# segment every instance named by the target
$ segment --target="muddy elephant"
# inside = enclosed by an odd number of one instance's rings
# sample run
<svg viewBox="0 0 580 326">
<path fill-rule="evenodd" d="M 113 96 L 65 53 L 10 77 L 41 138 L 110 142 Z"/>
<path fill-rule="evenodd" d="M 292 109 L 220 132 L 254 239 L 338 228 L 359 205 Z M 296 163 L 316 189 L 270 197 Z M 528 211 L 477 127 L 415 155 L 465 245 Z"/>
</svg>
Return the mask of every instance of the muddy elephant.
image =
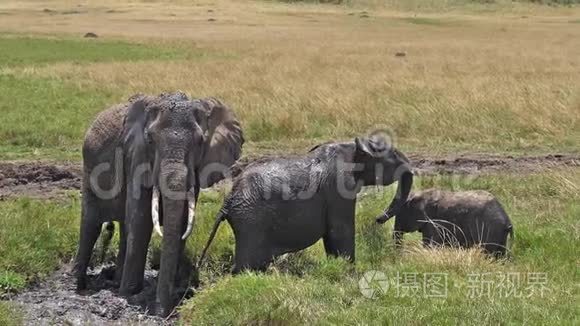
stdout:
<svg viewBox="0 0 580 326">
<path fill-rule="evenodd" d="M 487 253 L 499 257 L 505 255 L 508 234 L 513 235 L 513 226 L 503 207 L 493 195 L 486 191 L 467 191 L 453 192 L 434 189 L 429 189 L 416 193 L 412 193 L 406 203 L 398 212 L 379 217 L 376 222 L 382 223 L 386 222 L 390 216 L 396 215 L 393 237 L 396 245 L 400 247 L 403 233 L 418 231 L 422 233 L 424 246 L 445 246 L 468 247 L 479 245 Z"/>
<path fill-rule="evenodd" d="M 218 100 L 213 98 L 190 100 L 185 94 L 178 92 L 156 96 L 135 95 L 126 103 L 114 106 L 100 113 L 87 131 L 82 151 L 83 157 L 82 211 L 79 246 L 75 264 L 78 291 L 86 288 L 86 272 L 95 242 L 99 235 L 102 223 L 117 220 L 120 224 L 120 241 L 116 277 L 120 282 L 119 294 L 127 296 L 138 293 L 142 289 L 147 251 L 153 228 L 162 236 L 162 251 L 156 296 L 156 313 L 166 317 L 176 305 L 179 280 L 176 274 L 185 260 L 183 256 L 185 240 L 191 234 L 194 222 L 196 202 L 200 188 L 209 187 L 224 177 L 224 172 L 239 158 L 244 140 L 241 128 L 232 111 Z"/>
<path fill-rule="evenodd" d="M 226 219 L 232 227 L 235 238 L 235 259 L 233 274 L 245 270 L 265 270 L 274 257 L 306 248 L 322 238 L 326 252 L 329 256 L 342 256 L 355 261 L 355 218 L 356 196 L 363 185 L 388 185 L 398 180 L 398 191 L 390 206 L 394 211 L 404 203 L 411 189 L 413 177 L 408 160 L 401 152 L 389 146 L 383 137 L 373 136 L 344 143 L 328 143 L 315 147 L 305 156 L 293 158 L 282 158 L 251 164 L 235 179 L 231 193 L 226 198 L 200 259 L 200 265 L 222 220 Z"/>
</svg>

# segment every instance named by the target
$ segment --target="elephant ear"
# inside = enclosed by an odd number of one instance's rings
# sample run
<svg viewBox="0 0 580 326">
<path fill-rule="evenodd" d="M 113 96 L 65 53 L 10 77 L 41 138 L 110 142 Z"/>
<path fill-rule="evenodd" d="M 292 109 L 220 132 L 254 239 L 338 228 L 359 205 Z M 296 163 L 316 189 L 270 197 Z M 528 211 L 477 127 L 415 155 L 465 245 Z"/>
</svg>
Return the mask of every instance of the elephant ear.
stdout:
<svg viewBox="0 0 580 326">
<path fill-rule="evenodd" d="M 317 145 L 316 145 L 310 149 L 309 150 L 308 152 L 312 152 L 323 146 L 334 143 L 330 141 L 326 141 L 328 142 L 321 143 Z"/>
<path fill-rule="evenodd" d="M 232 110 L 215 98 L 206 98 L 201 100 L 205 118 L 203 119 L 205 123 L 199 123 L 205 133 L 205 152 L 199 172 L 200 185 L 203 189 L 209 187 L 226 177 L 230 168 L 240 156 L 244 139 L 241 127 Z"/>
<path fill-rule="evenodd" d="M 128 167 L 129 171 L 133 171 L 138 165 L 148 162 L 149 154 L 146 150 L 144 132 L 145 127 L 149 118 L 148 109 L 155 99 L 154 97 L 138 94 L 129 98 L 127 106 L 127 114 L 124 121 L 123 140 L 124 151 L 126 156 L 132 158 L 128 161 L 133 165 Z M 150 182 L 149 177 L 150 177 L 149 173 L 144 173 L 142 182 L 146 184 Z"/>
<path fill-rule="evenodd" d="M 365 154 L 374 157 L 380 157 L 391 150 L 390 144 L 386 141 L 384 137 L 378 136 L 372 136 L 369 138 L 355 138 L 355 143 L 357 152 Z"/>
</svg>

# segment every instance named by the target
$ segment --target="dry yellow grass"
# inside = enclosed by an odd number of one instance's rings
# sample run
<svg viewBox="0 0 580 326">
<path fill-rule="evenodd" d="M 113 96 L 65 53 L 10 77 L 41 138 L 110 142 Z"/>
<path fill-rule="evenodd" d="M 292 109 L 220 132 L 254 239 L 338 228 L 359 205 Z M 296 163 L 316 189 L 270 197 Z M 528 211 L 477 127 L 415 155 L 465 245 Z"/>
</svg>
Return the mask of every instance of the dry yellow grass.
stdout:
<svg viewBox="0 0 580 326">
<path fill-rule="evenodd" d="M 357 10 L 346 6 L 289 5 L 266 2 L 227 1 L 215 0 L 187 5 L 183 2 L 87 2 L 79 7 L 61 1 L 0 4 L 0 12 L 11 13 L 0 17 L 0 30 L 19 33 L 72 34 L 79 36 L 91 30 L 104 38 L 120 38 L 207 50 L 209 54 L 194 60 L 99 63 L 83 65 L 64 63 L 37 68 L 12 68 L 10 72 L 23 75 L 56 78 L 82 86 L 112 89 L 126 96 L 138 92 L 157 93 L 163 90 L 179 89 L 196 96 L 218 96 L 235 107 L 244 124 L 249 140 L 255 144 L 276 144 L 290 141 L 297 147 L 308 146 L 316 139 L 348 138 L 381 125 L 391 128 L 404 148 L 445 151 L 458 149 L 468 151 L 575 150 L 580 142 L 580 41 L 579 10 L 574 8 L 540 9 L 524 6 L 523 12 L 511 10 L 477 16 L 468 12 L 415 14 L 377 7 L 370 2 L 369 18 L 361 18 Z M 395 57 L 396 52 L 406 52 L 406 57 Z M 78 14 L 61 14 L 75 9 Z M 57 13 L 43 13 L 44 7 Z"/>
<path fill-rule="evenodd" d="M 431 249 L 418 244 L 405 248 L 402 260 L 408 263 L 419 265 L 425 265 L 434 270 L 441 270 L 443 269 L 459 273 L 467 273 L 476 270 L 482 270 L 501 269 L 500 262 L 496 261 L 485 254 L 477 248 L 464 249 L 460 248 L 437 248 Z"/>
</svg>

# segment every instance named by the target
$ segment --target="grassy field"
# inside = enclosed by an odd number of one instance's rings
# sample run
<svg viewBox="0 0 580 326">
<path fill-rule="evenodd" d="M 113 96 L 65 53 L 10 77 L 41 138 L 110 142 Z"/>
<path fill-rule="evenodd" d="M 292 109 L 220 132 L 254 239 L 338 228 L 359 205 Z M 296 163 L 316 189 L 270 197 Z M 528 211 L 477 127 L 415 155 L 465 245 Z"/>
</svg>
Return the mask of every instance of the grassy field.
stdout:
<svg viewBox="0 0 580 326">
<path fill-rule="evenodd" d="M 440 13 L 395 11 L 396 7 L 369 6 L 361 15 L 360 5 L 341 6 L 258 2 L 212 2 L 191 6 L 181 2 L 159 3 L 105 3 L 101 6 L 81 5 L 74 7 L 58 2 L 6 3 L 0 5 L 0 29 L 8 32 L 0 36 L 0 107 L 5 123 L 0 126 L 0 159 L 35 158 L 77 159 L 84 131 L 97 112 L 138 92 L 151 93 L 180 89 L 193 96 L 217 96 L 233 107 L 242 121 L 248 140 L 247 152 L 263 152 L 275 148 L 283 150 L 302 150 L 321 140 L 353 137 L 381 126 L 391 129 L 403 149 L 428 152 L 520 152 L 577 151 L 580 138 L 580 44 L 569 40 L 580 38 L 580 29 L 576 28 L 580 13 L 576 8 L 513 5 L 508 9 L 499 4 Z M 82 35 L 89 31 L 97 33 L 101 38 L 83 40 Z M 482 13 L 476 8 L 488 8 L 490 12 Z M 398 52 L 405 52 L 405 57 L 394 56 Z"/>
<path fill-rule="evenodd" d="M 77 3 L 41 0 L 0 2 L 0 160 L 26 159 L 79 160 L 83 134 L 97 112 L 138 92 L 154 94 L 181 89 L 193 97 L 216 96 L 234 108 L 242 122 L 247 141 L 244 156 L 303 151 L 319 141 L 347 139 L 380 127 L 391 129 L 403 151 L 428 154 L 479 153 L 509 154 L 536 153 L 579 153 L 580 143 L 580 41 L 580 8 L 565 6 L 540 6 L 526 2 L 447 0 L 351 0 L 336 6 L 314 2 L 254 1 L 110 1 Z M 378 228 L 372 220 L 394 194 L 366 191 L 357 208 L 357 261 L 354 266 L 341 260 L 325 258 L 321 244 L 277 261 L 265 275 L 229 276 L 234 240 L 229 226 L 222 225 L 202 273 L 203 288 L 180 309 L 183 322 L 201 324 L 443 324 L 479 321 L 485 324 L 578 324 L 578 256 L 580 249 L 580 170 L 571 168 L 523 176 L 498 174 L 478 178 L 418 177 L 417 188 L 488 189 L 503 202 L 517 229 L 510 261 L 490 261 L 475 251 L 430 251 L 419 248 L 417 236 L 409 236 L 402 253 L 392 249 L 391 224 Z M 79 195 L 71 192 L 70 197 L 54 202 L 20 199 L 0 201 L 0 295 L 15 292 L 44 277 L 74 255 L 78 233 Z M 430 273 L 443 273 L 447 278 L 447 295 L 443 298 L 397 295 L 395 282 L 398 273 L 416 273 L 422 283 Z M 202 194 L 195 233 L 187 245 L 196 254 L 205 242 L 224 195 L 221 190 Z M 391 281 L 389 291 L 369 300 L 359 290 L 359 280 L 369 271 L 380 271 Z M 475 273 L 491 273 L 493 289 L 489 296 L 470 298 L 470 277 Z M 0 325 L 18 322 L 18 310 L 0 301 Z M 528 295 L 531 277 L 544 274 L 547 291 Z M 500 291 L 501 276 L 520 275 L 509 296 Z M 99 39 L 83 39 L 86 32 L 98 33 Z"/>
<path fill-rule="evenodd" d="M 378 192 L 374 189 L 366 191 L 357 209 L 357 263 L 353 266 L 342 260 L 326 259 L 320 242 L 304 252 L 281 259 L 264 275 L 248 274 L 237 277 L 228 276 L 226 272 L 232 265 L 234 238 L 227 223 L 221 227 L 210 251 L 208 263 L 201 272 L 203 286 L 200 291 L 181 308 L 183 321 L 208 325 L 217 324 L 280 323 L 284 324 L 337 323 L 357 324 L 372 323 L 434 323 L 438 324 L 459 323 L 466 320 L 479 320 L 486 324 L 509 323 L 573 323 L 578 322 L 577 253 L 580 249 L 580 225 L 577 218 L 580 213 L 580 171 L 572 169 L 525 177 L 514 175 L 460 179 L 443 177 L 418 179 L 418 188 L 439 187 L 449 189 L 485 189 L 496 194 L 505 206 L 515 226 L 516 236 L 511 245 L 511 259 L 504 261 L 491 261 L 476 251 L 446 250 L 427 250 L 419 248 L 417 236 L 408 236 L 403 252 L 394 251 L 391 236 L 392 222 L 382 227 L 377 226 L 373 219 L 393 195 L 392 191 Z M 0 270 L 4 271 L 0 278 L 2 291 L 14 291 L 22 288 L 26 281 L 38 279 L 72 257 L 76 246 L 79 211 L 78 196 L 72 196 L 66 203 L 52 204 L 24 199 L 0 203 Z M 418 274 L 418 283 L 433 273 L 441 273 L 447 277 L 447 296 L 434 298 L 425 296 L 423 290 L 407 297 L 396 291 L 396 273 Z M 200 200 L 197 226 L 188 244 L 190 251 L 198 254 L 210 231 L 214 217 L 221 205 L 222 192 L 204 193 Z M 389 291 L 371 299 L 361 295 L 358 281 L 367 271 L 381 271 L 392 282 Z M 492 283 L 490 290 L 476 297 L 469 297 L 474 285 L 470 277 L 488 272 Z M 545 292 L 531 292 L 530 275 L 545 275 Z M 513 293 L 506 293 L 500 278 L 506 275 L 519 275 L 512 285 Z"/>
</svg>

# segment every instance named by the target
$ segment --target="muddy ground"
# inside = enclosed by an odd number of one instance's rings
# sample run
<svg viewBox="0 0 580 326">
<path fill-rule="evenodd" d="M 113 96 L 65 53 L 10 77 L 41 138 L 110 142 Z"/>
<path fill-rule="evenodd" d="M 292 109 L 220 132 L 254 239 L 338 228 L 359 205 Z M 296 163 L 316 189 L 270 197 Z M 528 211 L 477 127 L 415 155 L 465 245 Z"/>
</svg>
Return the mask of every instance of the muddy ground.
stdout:
<svg viewBox="0 0 580 326">
<path fill-rule="evenodd" d="M 56 164 L 40 162 L 0 162 L 0 200 L 7 198 L 14 197 L 26 196 L 34 198 L 52 198 L 61 196 L 68 190 L 80 190 L 81 182 L 82 169 L 80 165 L 70 164 Z"/>
<path fill-rule="evenodd" d="M 175 318 L 165 319 L 148 315 L 146 309 L 135 303 L 129 304 L 127 300 L 118 296 L 115 289 L 111 287 L 108 280 L 114 272 L 109 268 L 100 267 L 89 271 L 89 290 L 81 294 L 75 293 L 75 279 L 70 273 L 71 265 L 65 265 L 41 283 L 33 285 L 27 290 L 7 299 L 18 304 L 23 313 L 23 321 L 25 325 L 140 325 L 171 325 L 175 323 Z M 151 301 L 154 295 L 156 272 L 149 269 L 146 273 L 144 293 Z"/>
<path fill-rule="evenodd" d="M 69 272 L 71 266 L 65 265 L 41 283 L 33 285 L 22 293 L 6 298 L 21 305 L 26 325 L 163 325 L 175 323 L 176 318 L 165 320 L 147 315 L 146 307 L 154 297 L 155 289 L 155 271 L 147 270 L 145 289 L 141 298 L 127 300 L 118 296 L 108 280 L 111 273 L 109 269 L 97 268 L 90 272 L 89 291 L 80 295 L 74 291 L 75 281 Z M 530 173 L 558 167 L 580 167 L 580 154 L 574 155 L 561 155 L 529 156 L 522 157 L 478 155 L 451 157 L 429 157 L 418 155 L 409 155 L 414 169 L 417 175 L 451 174 L 472 175 L 506 172 L 511 173 Z M 36 198 L 51 199 L 63 198 L 68 191 L 78 191 L 81 186 L 82 167 L 77 164 L 30 162 L 0 162 L 0 200 L 14 197 L 25 196 Z M 266 157 L 255 159 L 243 160 L 232 168 L 232 174 L 237 176 L 249 163 L 270 159 Z"/>
<path fill-rule="evenodd" d="M 421 175 L 450 174 L 466 174 L 473 175 L 493 173 L 530 173 L 558 167 L 569 166 L 580 167 L 580 154 L 555 154 L 539 156 L 523 156 L 519 157 L 509 156 L 472 155 L 440 157 L 433 157 L 418 155 L 409 156 L 416 174 Z M 36 198 L 57 198 L 62 196 L 69 190 L 79 190 L 81 186 L 82 167 L 78 164 L 73 164 L 34 162 L 5 162 L 0 164 L 0 200 L 7 198 L 25 196 Z M 243 159 L 231 169 L 233 175 L 239 174 L 244 167 L 252 162 L 271 159 L 273 157 L 263 157 L 259 158 Z"/>
</svg>

